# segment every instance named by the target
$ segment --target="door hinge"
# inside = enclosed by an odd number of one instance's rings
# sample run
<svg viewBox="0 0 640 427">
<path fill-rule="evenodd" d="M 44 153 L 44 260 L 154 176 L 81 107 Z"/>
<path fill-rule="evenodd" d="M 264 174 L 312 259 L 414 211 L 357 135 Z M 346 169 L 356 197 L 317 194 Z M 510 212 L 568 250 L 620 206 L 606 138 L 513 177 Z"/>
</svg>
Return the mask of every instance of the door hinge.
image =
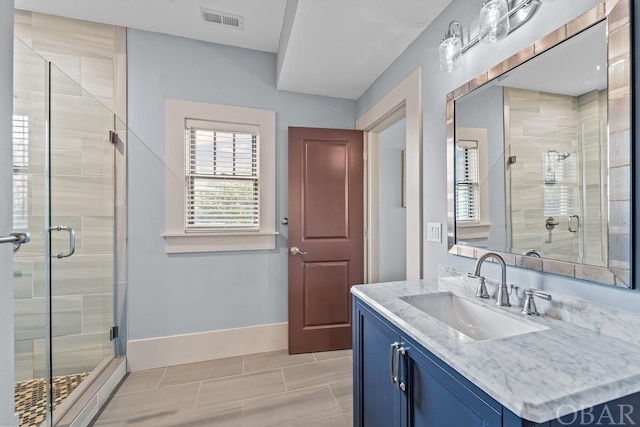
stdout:
<svg viewBox="0 0 640 427">
<path fill-rule="evenodd" d="M 110 130 L 109 133 L 109 140 L 112 144 L 116 144 L 118 141 L 118 136 L 117 132 Z"/>
<path fill-rule="evenodd" d="M 109 333 L 110 339 L 110 341 L 112 341 L 119 336 L 119 327 L 117 326 L 112 326 Z"/>
<path fill-rule="evenodd" d="M 366 228 L 364 228 L 363 232 L 363 236 L 364 238 L 368 238 L 368 229 Z"/>
</svg>

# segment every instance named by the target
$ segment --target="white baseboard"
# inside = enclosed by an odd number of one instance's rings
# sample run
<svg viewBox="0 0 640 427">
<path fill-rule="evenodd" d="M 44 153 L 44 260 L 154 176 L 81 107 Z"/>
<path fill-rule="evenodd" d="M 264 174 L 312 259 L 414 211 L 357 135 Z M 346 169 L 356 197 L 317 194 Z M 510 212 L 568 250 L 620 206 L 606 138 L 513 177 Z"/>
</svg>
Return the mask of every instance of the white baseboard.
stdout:
<svg viewBox="0 0 640 427">
<path fill-rule="evenodd" d="M 127 361 L 130 372 L 155 368 L 257 353 L 288 349 L 288 323 L 284 323 L 272 324 L 241 328 L 206 332 L 137 340 L 131 340 L 127 342 Z"/>
</svg>

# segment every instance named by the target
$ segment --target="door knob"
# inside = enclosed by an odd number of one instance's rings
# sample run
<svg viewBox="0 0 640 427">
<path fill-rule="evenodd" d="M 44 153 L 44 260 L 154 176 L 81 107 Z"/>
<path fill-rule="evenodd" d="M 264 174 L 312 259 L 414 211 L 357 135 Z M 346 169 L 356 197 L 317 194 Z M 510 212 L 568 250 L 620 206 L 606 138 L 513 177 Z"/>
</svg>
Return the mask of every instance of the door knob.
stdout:
<svg viewBox="0 0 640 427">
<path fill-rule="evenodd" d="M 296 255 L 300 254 L 305 255 L 308 253 L 305 251 L 301 251 L 297 246 L 296 248 L 295 246 L 290 248 L 290 252 L 292 255 Z"/>
</svg>

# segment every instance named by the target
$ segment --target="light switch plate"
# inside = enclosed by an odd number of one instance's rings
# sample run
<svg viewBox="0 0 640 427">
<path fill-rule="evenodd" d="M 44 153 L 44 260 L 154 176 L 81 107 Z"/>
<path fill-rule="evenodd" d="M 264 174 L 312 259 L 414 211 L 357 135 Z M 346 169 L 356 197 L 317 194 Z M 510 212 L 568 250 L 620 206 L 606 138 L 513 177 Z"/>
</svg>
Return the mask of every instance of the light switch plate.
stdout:
<svg viewBox="0 0 640 427">
<path fill-rule="evenodd" d="M 440 243 L 442 242 L 441 233 L 442 226 L 441 223 L 428 223 L 427 226 L 427 241 Z"/>
</svg>

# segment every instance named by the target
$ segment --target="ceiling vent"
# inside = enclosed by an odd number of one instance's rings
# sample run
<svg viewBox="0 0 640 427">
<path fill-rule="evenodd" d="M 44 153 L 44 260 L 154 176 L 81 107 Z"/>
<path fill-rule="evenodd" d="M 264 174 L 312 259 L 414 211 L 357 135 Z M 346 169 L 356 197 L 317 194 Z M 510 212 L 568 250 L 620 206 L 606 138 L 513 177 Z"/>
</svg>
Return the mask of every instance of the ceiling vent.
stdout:
<svg viewBox="0 0 640 427">
<path fill-rule="evenodd" d="M 217 11 L 206 9 L 201 7 L 200 9 L 203 22 L 221 26 L 239 29 L 243 29 L 244 23 L 244 17 L 224 12 Z"/>
</svg>

